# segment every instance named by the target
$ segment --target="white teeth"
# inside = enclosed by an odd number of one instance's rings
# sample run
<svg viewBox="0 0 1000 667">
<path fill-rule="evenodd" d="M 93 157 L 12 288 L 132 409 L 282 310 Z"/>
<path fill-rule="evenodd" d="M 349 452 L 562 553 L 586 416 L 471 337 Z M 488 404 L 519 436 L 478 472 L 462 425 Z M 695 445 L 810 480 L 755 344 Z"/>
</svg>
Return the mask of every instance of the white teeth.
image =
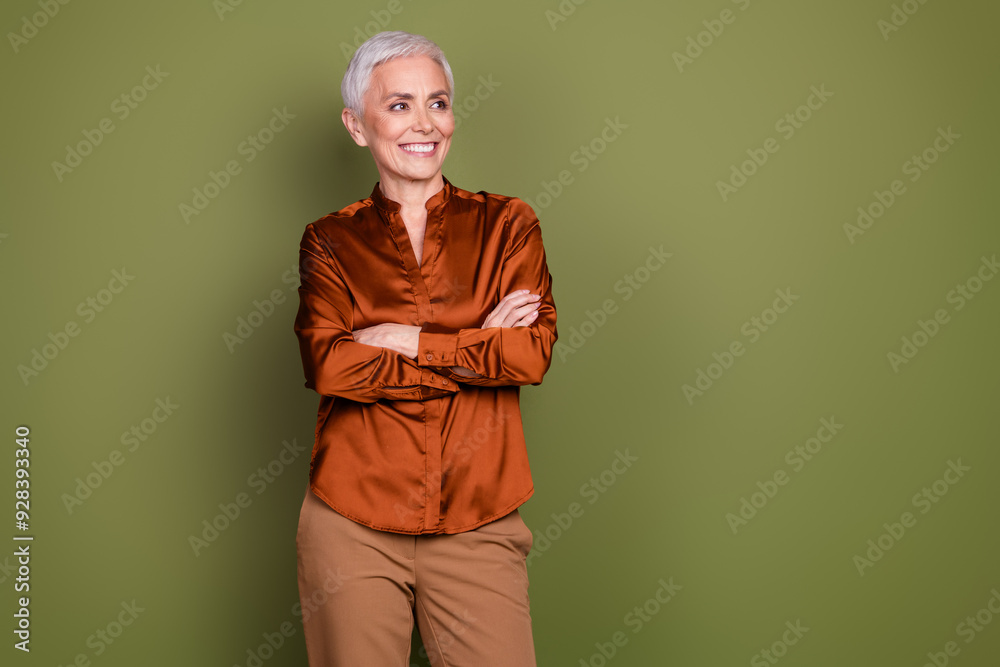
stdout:
<svg viewBox="0 0 1000 667">
<path fill-rule="evenodd" d="M 415 152 L 420 153 L 431 152 L 434 148 L 434 143 L 429 143 L 427 144 L 408 144 L 402 146 L 403 150 L 410 152 Z"/>
</svg>

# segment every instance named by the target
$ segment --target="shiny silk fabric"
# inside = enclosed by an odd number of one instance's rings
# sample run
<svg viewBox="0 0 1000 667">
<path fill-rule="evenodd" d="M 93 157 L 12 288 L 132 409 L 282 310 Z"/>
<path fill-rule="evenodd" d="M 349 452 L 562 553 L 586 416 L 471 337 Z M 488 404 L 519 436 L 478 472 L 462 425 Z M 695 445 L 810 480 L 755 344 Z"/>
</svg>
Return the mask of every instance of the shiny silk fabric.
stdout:
<svg viewBox="0 0 1000 667">
<path fill-rule="evenodd" d="M 549 367 L 556 337 L 556 313 L 538 219 L 528 205 L 516 198 L 461 190 L 444 178 L 444 188 L 429 199 L 422 262 L 418 265 L 397 203 L 384 197 L 377 183 L 370 197 L 307 225 L 300 246 L 300 304 L 295 323 L 307 386 L 321 395 L 310 473 L 311 490 L 340 514 L 375 529 L 406 534 L 461 533 L 508 514 L 531 496 L 533 489 L 519 408 L 519 385 L 539 384 Z M 420 325 L 418 355 L 412 360 L 392 350 L 354 342 L 351 331 L 385 322 Z M 479 328 L 502 297 L 521 288 L 543 296 L 536 320 L 527 327 Z M 451 372 L 452 365 L 471 369 L 478 377 L 464 377 Z"/>
</svg>

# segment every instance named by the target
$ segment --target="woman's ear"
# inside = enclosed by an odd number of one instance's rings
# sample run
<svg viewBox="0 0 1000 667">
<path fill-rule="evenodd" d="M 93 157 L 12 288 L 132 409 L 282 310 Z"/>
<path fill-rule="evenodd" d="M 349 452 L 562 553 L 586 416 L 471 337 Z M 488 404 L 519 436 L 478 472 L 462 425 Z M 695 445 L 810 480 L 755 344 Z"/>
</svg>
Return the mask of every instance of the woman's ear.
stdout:
<svg viewBox="0 0 1000 667">
<path fill-rule="evenodd" d="M 364 134 L 362 123 L 352 110 L 348 108 L 344 108 L 342 112 L 342 120 L 347 130 L 358 146 L 367 146 L 368 142 Z"/>
</svg>

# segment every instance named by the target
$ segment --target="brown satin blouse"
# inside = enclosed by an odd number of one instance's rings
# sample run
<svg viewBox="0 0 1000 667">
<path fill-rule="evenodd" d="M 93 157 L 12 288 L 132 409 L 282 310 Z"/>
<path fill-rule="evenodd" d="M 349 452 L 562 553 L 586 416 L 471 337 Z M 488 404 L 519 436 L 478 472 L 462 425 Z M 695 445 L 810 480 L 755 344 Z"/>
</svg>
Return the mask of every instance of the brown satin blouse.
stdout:
<svg viewBox="0 0 1000 667">
<path fill-rule="evenodd" d="M 516 198 L 459 189 L 444 178 L 444 188 L 429 199 L 422 262 L 418 265 L 397 203 L 384 197 L 377 183 L 371 196 L 307 225 L 300 245 L 300 304 L 295 323 L 307 383 L 321 395 L 310 470 L 310 486 L 315 494 L 344 516 L 375 529 L 407 534 L 464 532 L 504 516 L 528 499 L 533 491 L 519 408 L 519 385 L 540 383 L 550 364 L 556 332 L 556 314 L 538 219 L 528 205 Z M 392 350 L 354 342 L 351 331 L 385 322 L 420 325 L 418 356 L 412 360 Z M 527 327 L 479 328 L 501 298 L 521 288 L 543 296 L 536 320 Z M 452 365 L 471 369 L 478 377 L 464 377 L 451 372 Z"/>
</svg>

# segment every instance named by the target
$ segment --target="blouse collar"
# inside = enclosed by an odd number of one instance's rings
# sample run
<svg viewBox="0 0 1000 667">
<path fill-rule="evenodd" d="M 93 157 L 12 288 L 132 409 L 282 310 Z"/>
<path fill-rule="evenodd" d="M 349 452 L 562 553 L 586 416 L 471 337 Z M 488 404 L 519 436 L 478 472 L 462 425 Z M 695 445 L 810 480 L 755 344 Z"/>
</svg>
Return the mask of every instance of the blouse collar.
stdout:
<svg viewBox="0 0 1000 667">
<path fill-rule="evenodd" d="M 428 211 L 432 210 L 446 203 L 450 198 L 454 192 L 455 188 L 446 177 L 442 176 L 444 184 L 442 189 L 429 198 L 425 205 Z M 400 212 L 401 206 L 399 203 L 386 197 L 381 191 L 379 182 L 377 182 L 370 197 L 376 206 L 384 210 L 391 212 Z"/>
</svg>

